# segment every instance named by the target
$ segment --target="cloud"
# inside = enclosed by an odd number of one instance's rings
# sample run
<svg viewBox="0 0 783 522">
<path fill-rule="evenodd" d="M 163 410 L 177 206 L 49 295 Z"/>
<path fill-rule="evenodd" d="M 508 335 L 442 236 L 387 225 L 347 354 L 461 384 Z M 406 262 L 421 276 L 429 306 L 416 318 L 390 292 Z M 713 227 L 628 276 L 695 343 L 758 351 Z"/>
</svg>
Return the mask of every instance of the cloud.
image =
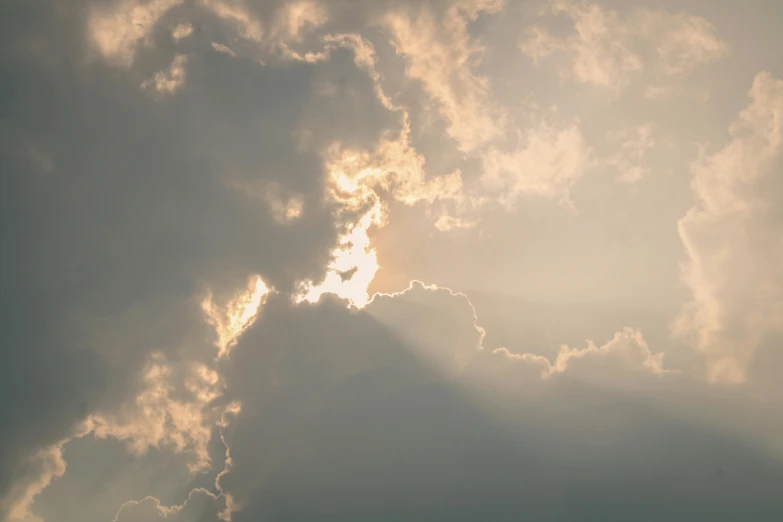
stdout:
<svg viewBox="0 0 783 522">
<path fill-rule="evenodd" d="M 504 114 L 492 100 L 488 80 L 473 71 L 480 60 L 482 48 L 468 33 L 467 24 L 482 12 L 493 13 L 501 9 L 504 2 L 495 0 L 484 0 L 479 2 L 454 2 L 447 7 L 444 13 L 434 13 L 425 5 L 412 12 L 406 10 L 394 11 L 387 15 L 384 24 L 391 33 L 397 52 L 407 59 L 406 75 L 421 82 L 422 88 L 435 103 L 440 115 L 448 123 L 447 134 L 456 141 L 461 152 L 469 152 L 503 135 L 504 129 Z"/>
<path fill-rule="evenodd" d="M 244 2 L 235 1 L 213 0 L 202 0 L 203 6 L 212 12 L 219 18 L 226 22 L 234 26 L 238 35 L 247 40 L 259 43 L 261 42 L 264 34 L 264 30 L 260 22 L 244 4 Z"/>
<path fill-rule="evenodd" d="M 192 24 L 183 22 L 176 25 L 172 30 L 172 38 L 176 41 L 186 38 L 192 34 L 194 29 Z"/>
<path fill-rule="evenodd" d="M 323 293 L 330 292 L 350 300 L 356 306 L 363 307 L 369 301 L 368 288 L 379 267 L 376 254 L 368 235 L 370 228 L 384 226 L 388 218 L 387 211 L 388 198 L 411 206 L 421 202 L 432 205 L 436 203 L 444 206 L 429 208 L 437 216 L 436 226 L 446 230 L 456 223 L 447 220 L 471 201 L 463 190 L 461 174 L 458 170 L 443 176 L 427 177 L 424 158 L 410 145 L 410 130 L 407 113 L 402 112 L 403 126 L 397 138 L 382 137 L 372 152 L 346 149 L 336 142 L 329 149 L 327 155 L 328 187 L 330 196 L 345 215 L 346 226 L 338 248 L 333 251 L 326 279 L 321 283 L 305 282 L 301 294 L 302 300 L 317 301 Z"/>
<path fill-rule="evenodd" d="M 187 363 L 184 369 L 174 367 L 161 353 L 154 353 L 150 357 L 141 377 L 142 385 L 136 396 L 128 398 L 124 404 L 90 414 L 72 433 L 69 439 L 40 450 L 25 462 L 30 480 L 16 482 L 0 504 L 11 522 L 44 521 L 30 510 L 35 498 L 55 480 L 66 473 L 66 463 L 63 453 L 64 446 L 79 438 L 121 440 L 137 459 L 156 449 L 184 455 L 191 478 L 211 468 L 209 449 L 214 427 L 225 425 L 227 416 L 238 411 L 238 405 L 231 403 L 216 409 L 211 403 L 222 394 L 222 385 L 216 372 L 203 364 Z M 178 511 L 161 509 L 161 516 L 174 516 Z M 142 504 L 152 500 L 145 499 Z"/>
<path fill-rule="evenodd" d="M 293 47 L 304 44 L 305 38 L 316 29 L 329 21 L 329 15 L 326 2 L 305 0 L 269 3 L 265 4 L 261 3 L 219 0 L 201 0 L 201 5 L 227 25 L 230 29 L 232 48 L 242 48 L 244 52 L 264 63 L 269 58 L 310 62 L 320 61 L 326 58 L 326 54 L 310 51 L 299 52 Z"/>
<path fill-rule="evenodd" d="M 95 47 L 105 59 L 119 66 L 130 67 L 140 46 L 149 42 L 150 35 L 154 27 L 167 12 L 176 6 L 182 4 L 182 0 L 123 0 L 111 6 L 97 7 L 91 11 L 88 24 L 90 36 Z"/>
<path fill-rule="evenodd" d="M 185 65 L 188 58 L 184 55 L 176 55 L 168 69 L 157 72 L 153 77 L 146 80 L 141 84 L 141 89 L 148 92 L 154 97 L 158 97 L 175 94 L 184 87 L 186 76 Z"/>
<path fill-rule="evenodd" d="M 510 352 L 506 347 L 496 348 L 493 353 L 540 368 L 541 378 L 548 378 L 554 375 L 566 373 L 584 379 L 588 379 L 605 384 L 640 373 L 648 373 L 652 375 L 660 376 L 670 373 L 677 373 L 663 368 L 663 352 L 653 354 L 642 336 L 641 331 L 631 328 L 626 328 L 616 334 L 610 341 L 599 347 L 593 341 L 588 341 L 586 349 L 572 348 L 562 345 L 553 363 L 545 357 L 528 353 L 519 354 Z"/>
<path fill-rule="evenodd" d="M 62 444 L 56 444 L 42 449 L 30 456 L 25 465 L 30 468 L 26 472 L 31 478 L 27 481 L 21 481 L 13 485 L 10 491 L 6 493 L 5 497 L 0 499 L 0 513 L 5 514 L 10 522 L 37 522 L 42 520 L 31 512 L 30 508 L 36 496 L 42 492 L 54 479 L 62 476 L 66 470 L 66 465 L 62 453 Z"/>
<path fill-rule="evenodd" d="M 153 497 L 147 497 L 139 501 L 130 501 L 122 506 L 112 522 L 208 522 L 220 520 L 220 515 L 227 505 L 225 497 L 215 495 L 204 489 L 194 489 L 190 494 L 188 500 L 181 506 L 166 507 L 161 505 L 159 500 Z"/>
<path fill-rule="evenodd" d="M 766 334 L 781 331 L 783 304 L 780 295 L 783 276 L 781 265 L 780 211 L 774 195 L 779 188 L 777 174 L 781 168 L 780 155 L 783 144 L 783 82 L 765 71 L 756 75 L 749 93 L 749 102 L 729 129 L 731 140 L 716 152 L 704 150 L 692 166 L 692 187 L 696 202 L 677 225 L 688 258 L 683 267 L 683 277 L 694 298 L 683 308 L 674 325 L 676 333 L 689 340 L 706 358 L 708 375 L 714 380 L 734 382 L 743 381 L 756 351 Z"/>
<path fill-rule="evenodd" d="M 202 309 L 207 320 L 215 329 L 217 336 L 218 357 L 226 357 L 238 338 L 255 320 L 266 297 L 270 290 L 259 276 L 255 275 L 248 280 L 246 289 L 231 296 L 223 306 L 216 304 L 211 293 L 208 293 L 202 302 Z"/>
<path fill-rule="evenodd" d="M 4 427 L 0 449 L 0 498 L 7 498 L 21 484 L 47 483 L 49 473 L 27 463 L 34 456 L 77 435 L 85 418 L 100 419 L 97 430 L 142 445 L 141 440 L 194 452 L 205 436 L 197 430 L 198 399 L 184 400 L 164 383 L 152 385 L 147 379 L 151 354 L 160 352 L 164 366 L 183 378 L 189 370 L 212 364 L 215 336 L 203 319 L 199 300 L 208 286 L 218 302 L 244 284 L 250 274 L 260 274 L 270 287 L 289 292 L 300 280 L 319 279 L 338 238 L 330 203 L 323 200 L 322 167 L 318 156 L 301 150 L 295 136 L 301 111 L 312 98 L 310 69 L 289 69 L 281 75 L 209 54 L 188 62 L 189 74 L 202 79 L 197 90 L 184 89 L 165 104 L 153 103 L 137 89 L 149 65 L 131 58 L 163 18 L 164 5 L 137 3 L 111 7 L 110 11 L 88 9 L 88 44 L 98 38 L 107 59 L 122 67 L 114 71 L 93 62 L 85 75 L 85 25 L 77 10 L 25 8 L 20 11 L 26 21 L 10 31 L 11 19 L 3 17 L 4 39 L 36 38 L 36 49 L 3 45 L 3 72 L 13 79 L 2 103 L 10 109 L 2 121 L 3 132 L 20 138 L 3 144 L 2 221 L 16 224 L 2 233 L 9 255 L 4 256 L 0 276 L 4 290 L 0 306 L 10 325 L 0 333 L 4 361 L 0 366 L 0 418 Z M 308 211 L 293 223 L 283 226 L 255 202 L 230 188 L 227 178 L 275 181 L 288 193 L 299 194 Z M 26 154 L 32 144 L 43 144 L 52 167 L 45 182 Z M 172 60 L 167 47 L 148 49 L 159 64 Z M 258 140 L 258 124 L 277 120 L 275 131 Z M 173 422 L 183 431 L 161 435 Z M 140 416 L 134 406 L 148 408 L 152 417 Z M 37 62 L 37 49 L 45 49 L 46 63 Z M 263 91 L 268 95 L 261 104 L 257 95 Z M 177 376 L 173 386 L 186 386 Z M 182 357 L 188 364 L 173 364 Z"/>
<path fill-rule="evenodd" d="M 609 135 L 610 141 L 619 142 L 616 152 L 609 155 L 605 160 L 607 164 L 617 169 L 620 173 L 618 180 L 625 183 L 635 183 L 641 180 L 650 173 L 650 169 L 645 163 L 645 158 L 649 150 L 657 144 L 653 136 L 654 124 L 648 123 L 627 128 Z"/>
<path fill-rule="evenodd" d="M 578 82 L 612 90 L 623 89 L 646 72 L 666 78 L 683 76 L 726 56 L 729 46 L 717 36 L 715 27 L 704 18 L 684 13 L 670 13 L 661 9 L 636 8 L 626 16 L 597 4 L 584 1 L 557 0 L 551 3 L 551 13 L 568 16 L 573 24 L 574 34 L 563 38 L 552 36 L 544 26 L 536 25 L 531 27 L 526 38 L 520 43 L 520 50 L 537 62 L 555 53 L 563 52 L 570 61 L 568 74 Z"/>
<path fill-rule="evenodd" d="M 517 219 L 502 213 L 540 198 L 570 202 L 576 184 L 596 161 L 631 173 L 643 168 L 652 138 L 647 126 L 625 126 L 615 154 L 595 159 L 578 119 L 532 113 L 530 126 L 512 120 L 514 102 L 492 90 L 513 73 L 483 62 L 485 48 L 510 35 L 493 34 L 504 2 L 485 0 L 381 3 L 136 0 L 60 7 L 21 3 L 14 17 L 0 17 L 0 66 L 7 81 L 0 104 L 0 162 L 0 214 L 3 254 L 0 263 L 0 347 L 0 519 L 27 522 L 81 520 L 116 512 L 115 521 L 339 520 L 448 520 L 597 519 L 775 519 L 783 469 L 765 440 L 777 434 L 775 421 L 761 421 L 752 396 L 710 387 L 685 370 L 676 376 L 668 364 L 678 348 L 626 327 L 603 345 L 522 351 L 486 346 L 488 337 L 469 293 L 415 281 L 400 292 L 370 296 L 369 287 L 385 262 L 372 245 L 377 228 L 397 225 L 403 233 L 471 228 L 436 240 L 478 237 L 466 258 L 493 255 L 478 238 L 509 235 L 497 221 Z M 703 156 L 694 167 L 695 208 L 681 222 L 694 301 L 679 324 L 720 367 L 729 346 L 740 363 L 761 331 L 779 331 L 777 252 L 760 245 L 776 243 L 775 179 L 768 175 L 780 146 L 780 82 L 762 74 L 725 150 Z M 642 10 L 628 19 L 640 36 L 629 36 L 618 13 L 559 2 L 581 31 L 597 31 L 598 62 L 580 66 L 580 80 L 599 84 L 649 72 L 670 80 L 714 60 L 721 51 L 710 25 L 695 17 Z M 586 61 L 585 41 L 552 37 L 536 32 L 535 57 L 562 51 Z M 430 110 L 444 120 L 446 145 L 417 126 Z M 398 220 L 397 210 L 418 205 L 427 222 Z M 442 253 L 429 262 L 436 271 L 455 261 Z M 741 283 L 726 283 L 737 267 L 750 267 Z M 524 330 L 509 346 L 530 346 Z M 638 54 L 643 68 L 627 67 Z M 511 282 L 518 267 L 500 275 Z"/>
<path fill-rule="evenodd" d="M 301 40 L 304 30 L 309 27 L 317 27 L 323 25 L 328 19 L 328 14 L 325 3 L 317 1 L 304 0 L 285 3 L 279 12 L 273 31 L 281 40 L 286 40 L 297 41 Z"/>
<path fill-rule="evenodd" d="M 526 129 L 520 137 L 520 144 L 513 150 L 509 152 L 491 148 L 483 158 L 482 184 L 490 194 L 497 194 L 498 201 L 509 210 L 513 209 L 521 196 L 530 195 L 570 202 L 570 187 L 581 178 L 589 165 L 591 152 L 576 123 L 563 128 L 543 119 L 539 124 Z"/>
<path fill-rule="evenodd" d="M 479 325 L 475 310 L 467 295 L 433 285 L 429 286 L 417 281 L 412 281 L 408 289 L 394 294 L 375 294 L 365 310 L 392 331 L 396 332 L 427 364 L 432 364 L 438 371 L 451 376 L 460 375 L 479 351 L 483 350 L 484 329 Z"/>
<path fill-rule="evenodd" d="M 192 457 L 189 468 L 192 473 L 204 470 L 211 464 L 208 449 L 212 427 L 219 424 L 222 412 L 210 411 L 211 402 L 220 396 L 222 390 L 218 374 L 204 365 L 190 364 L 180 377 L 161 354 L 154 353 L 145 367 L 142 376 L 143 386 L 140 392 L 131 400 L 110 412 L 97 412 L 89 416 L 82 425 L 80 436 L 91 434 L 99 438 L 113 438 L 127 442 L 130 448 L 138 455 L 143 455 L 151 448 L 166 448 L 177 453 L 185 453 Z"/>
<path fill-rule="evenodd" d="M 776 512 L 766 480 L 778 481 L 781 472 L 772 461 L 755 457 L 738 442 L 709 429 L 710 423 L 660 412 L 666 401 L 679 400 L 705 412 L 715 408 L 666 380 L 660 354 L 653 354 L 637 330 L 625 329 L 603 346 L 574 350 L 564 348 L 554 367 L 564 378 L 543 380 L 533 372 L 527 391 L 516 387 L 500 395 L 477 383 L 475 373 L 450 372 L 448 347 L 458 359 L 470 354 L 479 362 L 488 358 L 505 367 L 507 374 L 490 376 L 494 387 L 513 376 L 520 362 L 476 349 L 482 337 L 469 301 L 463 295 L 417 283 L 397 295 L 378 296 L 362 311 L 347 309 L 343 303 L 326 297 L 314 305 L 296 306 L 273 297 L 261 319 L 244 335 L 232 354 L 226 399 L 241 401 L 243 408 L 225 434 L 231 462 L 217 480 L 221 492 L 233 501 L 232 521 L 239 522 L 284 514 L 291 520 L 308 520 L 317 514 L 334 513 L 346 520 L 364 520 L 372 513 L 386 513 L 392 520 L 410 513 L 431 518 L 492 516 L 493 520 L 515 520 L 521 510 L 536 516 L 568 521 L 586 509 L 592 516 L 626 518 L 643 509 L 653 517 L 674 515 L 683 511 L 726 521 L 746 509 L 763 516 Z M 594 504 L 568 499 L 570 490 L 597 495 L 637 492 L 633 503 L 602 502 Z M 676 510 L 658 500 L 679 491 Z M 731 501 L 719 500 L 734 491 Z"/>
<path fill-rule="evenodd" d="M 212 42 L 211 46 L 216 52 L 225 54 L 230 56 L 236 58 L 236 55 L 233 50 L 229 47 L 220 43 Z"/>
</svg>

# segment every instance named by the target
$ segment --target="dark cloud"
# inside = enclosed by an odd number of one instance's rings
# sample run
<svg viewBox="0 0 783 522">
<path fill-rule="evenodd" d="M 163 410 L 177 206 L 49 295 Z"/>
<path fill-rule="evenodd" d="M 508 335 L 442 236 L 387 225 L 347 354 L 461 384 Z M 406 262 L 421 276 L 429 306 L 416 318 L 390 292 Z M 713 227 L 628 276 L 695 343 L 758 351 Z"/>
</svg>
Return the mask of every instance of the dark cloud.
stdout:
<svg viewBox="0 0 783 522">
<path fill-rule="evenodd" d="M 137 385 L 136 375 L 151 351 L 163 351 L 175 358 L 185 348 L 196 360 L 212 357 L 211 334 L 204 327 L 196 298 L 208 284 L 217 295 L 233 291 L 251 274 L 259 273 L 268 284 L 285 293 L 299 280 L 320 278 L 337 234 L 330 205 L 323 197 L 323 171 L 318 151 L 345 129 L 370 138 L 383 119 L 365 74 L 357 70 L 350 59 L 337 59 L 330 68 L 298 63 L 275 69 L 208 51 L 187 59 L 187 83 L 177 96 L 152 101 L 140 88 L 141 82 L 174 56 L 161 31 L 179 12 L 171 12 L 152 33 L 153 46 L 139 53 L 137 67 L 127 70 L 106 64 L 91 50 L 86 30 L 91 5 L 34 2 L 3 6 L 0 64 L 4 80 L 0 98 L 2 259 L 0 309 L 5 320 L 0 337 L 0 423 L 0 498 L 14 482 L 24 481 L 27 458 L 38 449 L 67 438 L 73 425 L 93 410 L 122 402 Z M 272 217 L 266 204 L 253 196 L 251 188 L 271 183 L 303 199 L 302 217 L 282 228 Z M 350 87 L 336 93 L 335 105 L 320 104 L 315 85 L 323 77 L 340 77 Z M 297 136 L 320 109 L 329 129 L 314 129 L 313 147 L 303 151 Z M 365 114 L 365 128 L 349 115 Z"/>
<path fill-rule="evenodd" d="M 737 438 L 709 428 L 709 423 L 665 410 L 669 400 L 689 401 L 696 409 L 701 399 L 677 386 L 662 384 L 620 391 L 564 378 L 538 382 L 523 390 L 481 392 L 468 381 L 448 379 L 419 355 L 432 347 L 403 340 L 368 313 L 347 311 L 339 301 L 326 299 L 316 305 L 296 309 L 278 300 L 269 302 L 263 317 L 232 352 L 228 397 L 241 400 L 243 407 L 227 438 L 233 463 L 218 485 L 245 506 L 232 520 L 311 520 L 317 518 L 348 520 L 477 520 L 519 520 L 522 516 L 537 520 L 690 520 L 694 518 L 729 521 L 749 514 L 762 520 L 783 513 L 783 506 L 775 492 L 783 482 L 783 468 Z M 465 315 L 459 296 L 449 304 L 435 291 L 420 296 L 415 288 L 400 306 L 419 314 L 428 307 L 445 317 Z M 534 375 L 517 373 L 517 378 L 537 379 Z"/>
</svg>

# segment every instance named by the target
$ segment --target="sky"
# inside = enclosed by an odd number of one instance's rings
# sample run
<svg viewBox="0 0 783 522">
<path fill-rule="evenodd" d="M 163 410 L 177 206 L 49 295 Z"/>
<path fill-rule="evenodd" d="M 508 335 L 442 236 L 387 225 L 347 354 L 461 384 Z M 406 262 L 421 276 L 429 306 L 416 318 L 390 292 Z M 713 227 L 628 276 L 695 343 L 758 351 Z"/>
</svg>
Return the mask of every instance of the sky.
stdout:
<svg viewBox="0 0 783 522">
<path fill-rule="evenodd" d="M 783 521 L 783 152 L 783 34 L 779 29 L 783 5 L 773 0 L 384 0 L 12 0 L 0 6 L 0 442 L 0 522 L 511 521 Z"/>
</svg>

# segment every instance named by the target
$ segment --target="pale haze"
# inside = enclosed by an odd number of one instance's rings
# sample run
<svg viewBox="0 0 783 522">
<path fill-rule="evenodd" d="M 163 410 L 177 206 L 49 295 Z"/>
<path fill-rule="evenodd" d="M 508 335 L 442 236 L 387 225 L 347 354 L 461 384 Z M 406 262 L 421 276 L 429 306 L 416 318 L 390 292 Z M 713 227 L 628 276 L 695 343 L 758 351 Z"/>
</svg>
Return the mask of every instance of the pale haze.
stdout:
<svg viewBox="0 0 783 522">
<path fill-rule="evenodd" d="M 632 0 L 9 0 L 0 14 L 0 522 L 383 522 L 387 521 L 718 522 L 783 520 L 783 32 L 783 4 L 772 0 Z"/>
</svg>

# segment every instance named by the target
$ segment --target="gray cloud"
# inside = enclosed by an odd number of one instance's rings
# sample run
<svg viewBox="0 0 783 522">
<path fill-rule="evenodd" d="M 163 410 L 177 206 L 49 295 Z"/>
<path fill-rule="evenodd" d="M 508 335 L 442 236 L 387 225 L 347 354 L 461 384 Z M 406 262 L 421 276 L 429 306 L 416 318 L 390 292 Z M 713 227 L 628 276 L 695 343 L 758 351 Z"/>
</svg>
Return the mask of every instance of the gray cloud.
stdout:
<svg viewBox="0 0 783 522">
<path fill-rule="evenodd" d="M 523 372 L 507 361 L 495 359 L 496 369 L 480 387 L 474 380 L 449 379 L 420 354 L 437 348 L 428 343 L 445 324 L 425 318 L 452 317 L 450 324 L 473 328 L 471 307 L 460 297 L 414 287 L 400 300 L 370 314 L 391 319 L 403 312 L 421 317 L 400 338 L 365 312 L 351 312 L 332 298 L 301 309 L 273 300 L 233 352 L 228 397 L 242 401 L 242 409 L 227 438 L 232 463 L 217 482 L 224 493 L 234 496 L 240 509 L 232 520 L 279 519 L 307 520 L 320 514 L 354 521 L 370 517 L 440 519 L 517 519 L 522 514 L 544 520 L 570 520 L 585 513 L 604 519 L 654 520 L 664 516 L 680 521 L 695 516 L 728 521 L 747 511 L 764 518 L 782 509 L 773 492 L 783 478 L 781 467 L 748 448 L 741 438 L 710 428 L 715 422 L 686 415 L 687 408 L 666 412 L 661 408 L 676 397 L 694 409 L 716 410 L 716 401 L 699 398 L 692 388 L 656 378 L 641 386 L 606 387 L 602 381 L 588 382 L 566 371 L 562 379 L 542 381 L 535 372 Z M 474 354 L 474 365 L 493 355 L 485 351 Z M 623 354 L 619 352 L 614 372 L 623 371 Z"/>
<path fill-rule="evenodd" d="M 134 56 L 139 67 L 130 70 L 96 62 L 84 65 L 89 43 L 79 11 L 30 6 L 7 8 L 3 69 L 9 81 L 2 97 L 3 167 L 3 266 L 3 310 L 9 327 L 3 328 L 2 400 L 3 442 L 0 446 L 0 497 L 28 473 L 27 457 L 74 434 L 76 423 L 93 411 L 111 409 L 141 385 L 141 373 L 150 353 L 161 350 L 170 357 L 210 358 L 212 347 L 195 298 L 207 284 L 218 294 L 233 288 L 253 272 L 284 292 L 301 279 L 319 279 L 337 233 L 329 203 L 324 201 L 322 168 L 317 154 L 301 151 L 295 135 L 302 128 L 302 109 L 317 110 L 312 85 L 319 68 L 307 65 L 276 72 L 260 67 L 249 67 L 219 55 L 201 55 L 188 61 L 188 76 L 198 80 L 197 86 L 186 85 L 172 98 L 151 103 L 138 88 L 148 63 L 156 60 L 145 47 Z M 236 189 L 230 181 L 274 182 L 302 200 L 302 217 L 283 229 L 260 202 Z M 354 122 L 331 118 L 333 130 L 344 125 L 365 136 Z M 50 167 L 42 169 L 29 150 L 43 151 Z M 345 76 L 355 75 L 352 61 L 345 61 Z M 340 74 L 338 61 L 327 74 Z M 370 115 L 373 105 L 360 109 Z"/>
<path fill-rule="evenodd" d="M 44 0 L 0 8 L 0 71 L 7 80 L 0 91 L 0 309 L 5 319 L 0 338 L 0 518 L 20 522 L 96 519 L 169 521 L 360 519 L 618 520 L 771 519 L 783 512 L 778 493 L 783 480 L 775 381 L 758 364 L 778 367 L 773 336 L 779 333 L 773 243 L 777 199 L 764 161 L 779 149 L 779 82 L 760 74 L 727 146 L 693 166 L 695 206 L 679 224 L 686 245 L 693 303 L 680 326 L 710 341 L 695 343 L 710 365 L 729 352 L 754 381 L 731 389 L 710 385 L 676 343 L 655 330 L 658 318 L 638 303 L 656 301 L 655 315 L 679 300 L 675 282 L 651 297 L 643 293 L 657 283 L 625 284 L 663 265 L 641 264 L 603 289 L 595 270 L 611 271 L 633 257 L 596 239 L 618 219 L 644 257 L 654 258 L 668 238 L 640 239 L 651 228 L 636 212 L 640 200 L 652 208 L 682 187 L 659 176 L 668 150 L 674 171 L 689 158 L 665 122 L 603 102 L 591 127 L 591 102 L 565 100 L 566 111 L 538 104 L 516 87 L 526 83 L 518 69 L 497 67 L 500 51 L 486 42 L 519 40 L 518 28 L 495 41 L 491 28 L 522 13 L 515 2 L 455 0 L 358 4 L 346 1 L 125 0 L 63 4 Z M 645 70 L 657 98 L 724 54 L 727 46 L 706 18 L 641 9 L 628 18 L 610 10 L 557 1 L 580 31 L 577 37 L 549 41 L 573 56 L 573 75 L 582 83 L 623 88 Z M 555 300 L 582 292 L 582 303 L 561 303 L 542 313 L 545 327 L 510 300 L 489 298 L 411 282 L 418 272 L 459 288 L 543 293 Z M 710 240 L 736 206 L 753 210 L 746 223 L 718 243 Z M 607 166 L 638 182 L 621 186 L 600 176 Z M 515 238 L 541 266 L 523 265 L 521 252 L 505 248 Z M 743 171 L 759 183 L 751 197 L 737 189 Z M 632 312 L 601 307 L 617 296 L 633 301 Z M 371 295 L 371 284 L 384 279 L 397 293 Z M 573 210 L 546 207 L 535 199 L 564 201 Z M 753 275 L 737 279 L 735 267 L 749 267 Z M 487 258 L 508 262 L 497 274 Z M 605 343 L 584 342 L 598 330 Z M 582 275 L 562 278 L 563 266 Z"/>
</svg>

